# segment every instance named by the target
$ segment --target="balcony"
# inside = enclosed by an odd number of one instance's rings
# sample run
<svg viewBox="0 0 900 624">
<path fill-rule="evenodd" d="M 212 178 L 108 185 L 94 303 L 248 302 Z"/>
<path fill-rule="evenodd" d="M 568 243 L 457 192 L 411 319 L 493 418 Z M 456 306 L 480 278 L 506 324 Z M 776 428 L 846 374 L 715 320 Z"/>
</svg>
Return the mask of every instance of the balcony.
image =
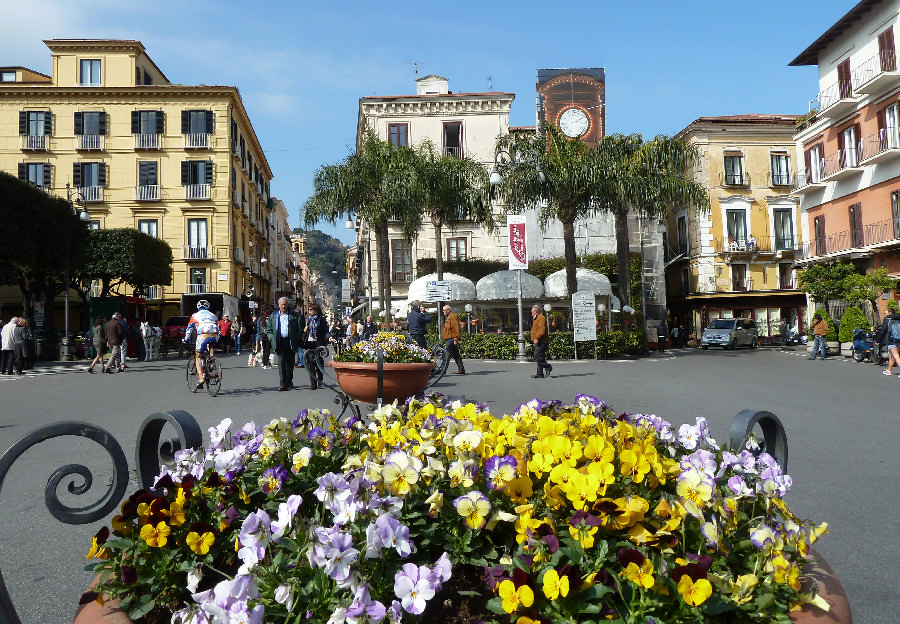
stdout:
<svg viewBox="0 0 900 624">
<path fill-rule="evenodd" d="M 159 185 L 140 185 L 134 187 L 134 197 L 135 201 L 160 201 L 160 189 Z"/>
<path fill-rule="evenodd" d="M 410 272 L 393 272 L 391 281 L 394 283 L 411 283 L 414 279 L 414 275 Z"/>
<path fill-rule="evenodd" d="M 837 180 L 862 173 L 863 167 L 859 165 L 859 153 L 856 147 L 845 148 L 830 156 L 823 159 L 823 180 L 828 181 Z"/>
<path fill-rule="evenodd" d="M 156 150 L 160 148 L 160 135 L 155 133 L 151 134 L 133 134 L 134 142 L 134 150 Z"/>
<path fill-rule="evenodd" d="M 770 172 L 767 174 L 768 184 L 771 187 L 791 187 L 791 174 L 788 172 Z"/>
<path fill-rule="evenodd" d="M 184 149 L 208 149 L 211 147 L 210 134 L 204 133 L 193 133 L 189 134 L 183 134 Z"/>
<path fill-rule="evenodd" d="M 824 188 L 827 184 L 823 177 L 824 167 L 824 159 L 819 159 L 819 167 L 812 167 L 810 170 L 804 169 L 799 170 L 795 176 L 792 188 L 792 193 L 797 194 L 804 194 L 816 191 Z"/>
<path fill-rule="evenodd" d="M 250 217 L 250 213 L 249 202 L 246 200 L 242 200 L 242 210 L 243 216 L 248 218 Z"/>
<path fill-rule="evenodd" d="M 185 200 L 209 200 L 211 197 L 211 185 L 207 184 L 192 184 L 184 186 L 185 192 Z"/>
<path fill-rule="evenodd" d="M 897 128 L 892 129 L 882 129 L 877 133 L 863 139 L 860 146 L 860 164 L 867 165 L 880 163 L 900 157 L 900 135 Z"/>
<path fill-rule="evenodd" d="M 104 148 L 104 135 L 92 134 L 84 134 L 75 136 L 75 150 L 98 150 L 102 151 Z"/>
<path fill-rule="evenodd" d="M 40 135 L 21 135 L 21 150 L 40 151 L 45 151 L 49 150 L 49 136 L 42 134 Z"/>
<path fill-rule="evenodd" d="M 748 292 L 753 290 L 753 279 L 750 277 L 737 278 L 739 279 L 732 278 L 731 283 L 732 291 L 737 292 Z"/>
<path fill-rule="evenodd" d="M 854 92 L 865 94 L 872 94 L 882 92 L 897 85 L 897 80 L 900 76 L 897 65 L 897 50 L 882 50 L 858 67 L 852 74 Z"/>
<path fill-rule="evenodd" d="M 203 294 L 209 292 L 207 284 L 192 284 L 185 284 L 184 294 Z"/>
<path fill-rule="evenodd" d="M 758 254 L 775 254 L 777 258 L 793 255 L 799 248 L 796 239 L 790 237 L 774 236 L 762 236 L 728 241 L 717 239 L 713 240 L 713 247 L 716 254 L 724 254 L 730 257 L 737 257 L 752 256 Z"/>
<path fill-rule="evenodd" d="M 205 245 L 183 245 L 182 250 L 182 260 L 211 260 L 213 259 L 210 247 Z"/>
<path fill-rule="evenodd" d="M 234 247 L 234 261 L 238 264 L 243 265 L 245 261 L 245 253 L 242 247 Z"/>
<path fill-rule="evenodd" d="M 458 147 L 447 146 L 443 148 L 443 155 L 455 156 L 456 157 L 461 158 L 463 152 L 462 147 L 456 146 Z"/>
<path fill-rule="evenodd" d="M 147 300 L 158 300 L 162 298 L 162 288 L 158 285 L 152 285 L 150 286 L 146 286 L 142 292 L 143 298 Z"/>
<path fill-rule="evenodd" d="M 779 279 L 778 288 L 780 290 L 797 290 L 798 286 L 796 282 L 793 278 L 783 278 L 783 277 Z"/>
<path fill-rule="evenodd" d="M 860 97 L 854 96 L 853 91 L 852 81 L 848 80 L 841 80 L 824 90 L 819 92 L 817 99 L 820 108 L 817 117 L 835 119 L 841 117 L 855 109 Z"/>
<path fill-rule="evenodd" d="M 89 186 L 87 187 L 80 187 L 79 190 L 83 198 L 84 202 L 89 203 L 104 202 L 104 187 L 100 186 Z"/>
<path fill-rule="evenodd" d="M 235 189 L 232 189 L 232 201 L 233 205 L 240 209 L 241 205 L 241 201 L 239 197 L 236 193 Z"/>
<path fill-rule="evenodd" d="M 720 185 L 727 187 L 750 187 L 750 175 L 744 172 L 740 172 L 738 173 L 723 173 L 720 177 Z"/>
</svg>

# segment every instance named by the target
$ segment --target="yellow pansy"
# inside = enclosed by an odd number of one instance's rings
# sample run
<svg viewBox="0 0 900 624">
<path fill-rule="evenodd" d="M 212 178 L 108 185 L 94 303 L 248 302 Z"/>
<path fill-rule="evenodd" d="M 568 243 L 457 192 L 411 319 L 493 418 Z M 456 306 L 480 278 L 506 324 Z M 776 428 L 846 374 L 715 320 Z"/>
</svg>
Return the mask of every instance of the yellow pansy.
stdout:
<svg viewBox="0 0 900 624">
<path fill-rule="evenodd" d="M 748 602 L 752 599 L 755 587 L 758 583 L 758 578 L 755 574 L 749 573 L 737 577 L 736 581 L 729 581 L 728 585 L 729 589 L 730 598 L 738 604 L 744 604 Z"/>
<path fill-rule="evenodd" d="M 598 527 L 584 526 L 569 526 L 569 532 L 573 539 L 579 542 L 583 550 L 588 550 L 594 546 L 594 537 L 598 530 Z"/>
<path fill-rule="evenodd" d="M 646 589 L 652 588 L 655 583 L 653 575 L 653 567 L 652 563 L 649 559 L 645 559 L 643 563 L 639 566 L 634 562 L 630 562 L 627 567 L 620 575 L 626 578 L 637 585 Z"/>
<path fill-rule="evenodd" d="M 185 523 L 185 519 L 184 504 L 177 501 L 170 503 L 169 512 L 169 523 L 173 526 L 179 526 Z"/>
<path fill-rule="evenodd" d="M 689 575 L 684 574 L 679 581 L 677 588 L 679 593 L 687 604 L 694 606 L 698 606 L 707 600 L 712 594 L 712 584 L 706 579 L 700 579 L 693 581 Z"/>
<path fill-rule="evenodd" d="M 505 580 L 498 586 L 498 593 L 502 601 L 502 608 L 508 613 L 514 613 L 520 606 L 529 607 L 534 603 L 534 594 L 530 587 L 523 585 L 517 588 L 511 580 Z"/>
<path fill-rule="evenodd" d="M 99 544 L 96 535 L 92 539 L 92 545 L 85 559 L 91 559 L 93 558 L 106 560 L 109 556 L 109 550 Z"/>
<path fill-rule="evenodd" d="M 555 569 L 550 569 L 544 575 L 542 581 L 543 585 L 542 589 L 546 598 L 550 600 L 555 600 L 560 596 L 567 596 L 569 589 L 569 580 L 568 576 L 560 577 Z"/>
<path fill-rule="evenodd" d="M 193 552 L 199 555 L 206 555 L 215 540 L 215 535 L 211 532 L 204 532 L 202 535 L 196 532 L 192 531 L 187 534 L 186 543 Z"/>
<path fill-rule="evenodd" d="M 170 535 L 170 527 L 164 522 L 160 522 L 154 527 L 151 523 L 146 524 L 141 528 L 140 537 L 151 547 L 162 547 L 166 545 L 168 536 Z"/>
<path fill-rule="evenodd" d="M 683 472 L 679 477 L 676 491 L 685 501 L 689 501 L 702 508 L 712 498 L 712 485 L 702 477 L 698 471 L 690 469 Z"/>
</svg>

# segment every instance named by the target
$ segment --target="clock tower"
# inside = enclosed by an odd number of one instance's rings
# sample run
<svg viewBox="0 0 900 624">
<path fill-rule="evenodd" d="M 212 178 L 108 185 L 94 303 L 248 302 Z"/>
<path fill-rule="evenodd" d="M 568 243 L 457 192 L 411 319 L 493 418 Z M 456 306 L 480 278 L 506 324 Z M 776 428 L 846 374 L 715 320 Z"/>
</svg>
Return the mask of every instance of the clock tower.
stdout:
<svg viewBox="0 0 900 624">
<path fill-rule="evenodd" d="M 538 119 L 557 126 L 565 135 L 573 138 L 580 137 L 587 143 L 596 144 L 605 134 L 605 68 L 578 68 L 576 69 L 538 69 L 536 86 L 537 92 Z"/>
</svg>

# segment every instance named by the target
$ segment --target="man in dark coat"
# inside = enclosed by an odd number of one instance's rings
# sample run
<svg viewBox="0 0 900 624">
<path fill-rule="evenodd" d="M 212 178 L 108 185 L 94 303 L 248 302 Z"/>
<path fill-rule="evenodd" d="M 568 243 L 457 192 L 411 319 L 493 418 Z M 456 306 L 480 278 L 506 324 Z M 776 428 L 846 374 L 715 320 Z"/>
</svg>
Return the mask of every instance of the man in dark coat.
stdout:
<svg viewBox="0 0 900 624">
<path fill-rule="evenodd" d="M 549 336 L 546 319 L 538 305 L 534 305 L 531 311 L 533 321 L 531 331 L 531 338 L 534 345 L 534 357 L 537 367 L 537 373 L 531 377 L 538 378 L 549 377 L 552 371 L 552 365 L 548 364 L 546 360 L 546 355 L 549 344 Z"/>
<path fill-rule="evenodd" d="M 424 306 L 417 301 L 413 301 L 410 305 L 410 311 L 408 317 L 408 324 L 410 336 L 415 343 L 423 349 L 427 348 L 425 336 L 427 326 L 431 321 L 431 317 L 426 311 Z"/>
<path fill-rule="evenodd" d="M 300 325 L 300 318 L 291 310 L 287 297 L 281 297 L 278 302 L 279 309 L 269 316 L 266 325 L 266 333 L 271 344 L 278 355 L 279 373 L 280 384 L 278 390 L 283 391 L 293 388 L 294 354 L 302 338 L 302 329 Z"/>
<path fill-rule="evenodd" d="M 124 370 L 124 355 L 122 352 L 125 335 L 125 331 L 120 321 L 122 316 L 119 312 L 115 312 L 107 323 L 105 329 L 107 345 L 110 349 L 110 357 L 103 372 L 114 373 L 119 369 Z"/>
<path fill-rule="evenodd" d="M 318 304 L 313 303 L 309 305 L 306 326 L 304 333 L 305 339 L 305 357 L 307 371 L 310 379 L 310 390 L 317 389 L 323 378 L 320 366 L 325 366 L 317 352 L 317 347 L 326 347 L 328 343 L 328 330 L 327 323 Z"/>
<path fill-rule="evenodd" d="M 367 316 L 366 321 L 363 328 L 363 339 L 369 339 L 379 332 L 378 324 L 374 322 L 371 316 Z"/>
</svg>

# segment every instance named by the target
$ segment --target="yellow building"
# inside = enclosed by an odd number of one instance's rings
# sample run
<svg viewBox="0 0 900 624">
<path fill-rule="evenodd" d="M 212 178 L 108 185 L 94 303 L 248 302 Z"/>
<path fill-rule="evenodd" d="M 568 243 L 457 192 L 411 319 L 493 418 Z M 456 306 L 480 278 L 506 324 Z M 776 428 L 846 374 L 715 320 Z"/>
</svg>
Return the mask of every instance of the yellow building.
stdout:
<svg viewBox="0 0 900 624">
<path fill-rule="evenodd" d="M 669 214 L 667 226 L 668 252 L 666 272 L 670 323 L 678 321 L 688 334 L 702 330 L 712 319 L 739 317 L 755 319 L 762 343 L 778 339 L 782 319 L 789 329 L 802 332 L 807 298 L 797 288 L 793 266 L 801 247 L 800 209 L 797 199 L 790 195 L 792 175 L 797 170 L 796 151 L 792 138 L 798 116 L 752 114 L 732 116 L 702 117 L 693 122 L 676 136 L 697 147 L 700 157 L 692 173 L 693 179 L 707 187 L 710 197 L 710 209 L 676 209 Z"/>
<path fill-rule="evenodd" d="M 172 285 L 151 287 L 146 294 L 149 320 L 161 323 L 168 315 L 192 312 L 196 300 L 204 297 L 234 314 L 238 299 L 272 301 L 272 272 L 260 273 L 260 259 L 274 237 L 270 183 L 273 176 L 235 86 L 173 85 L 145 52 L 139 40 L 48 40 L 52 69 L 50 76 L 23 68 L 0 67 L 0 169 L 65 198 L 70 185 L 72 201 L 84 201 L 93 228 L 133 227 L 169 242 L 174 258 Z M 0 292 L 4 307 L 13 310 L 19 294 L 9 287 Z M 74 329 L 87 329 L 86 314 L 72 324 Z M 116 294 L 133 296 L 131 289 Z"/>
</svg>

